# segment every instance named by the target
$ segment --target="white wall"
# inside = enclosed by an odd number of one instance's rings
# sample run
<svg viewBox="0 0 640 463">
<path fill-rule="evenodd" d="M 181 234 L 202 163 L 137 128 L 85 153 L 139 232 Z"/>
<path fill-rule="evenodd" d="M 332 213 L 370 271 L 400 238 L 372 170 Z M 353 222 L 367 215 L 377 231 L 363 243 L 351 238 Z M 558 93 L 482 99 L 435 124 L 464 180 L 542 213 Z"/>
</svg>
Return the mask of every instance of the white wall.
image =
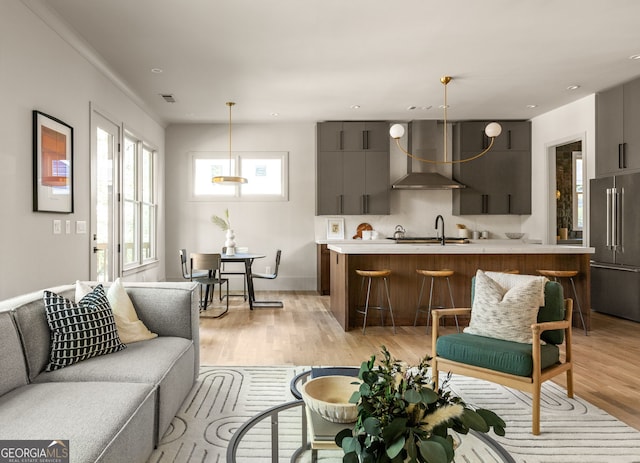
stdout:
<svg viewBox="0 0 640 463">
<path fill-rule="evenodd" d="M 21 2 L 3 0 L 0 4 L 0 87 L 4 90 L 0 113 L 0 213 L 2 224 L 0 231 L 0 299 L 49 286 L 73 282 L 77 279 L 88 279 L 90 274 L 90 234 L 75 234 L 75 221 L 90 221 L 90 102 L 94 103 L 158 147 L 161 159 L 164 155 L 164 129 L 120 91 L 117 87 Z M 75 211 L 72 215 L 32 212 L 32 112 L 34 108 L 58 118 L 74 127 L 74 165 Z M 53 235 L 52 225 L 53 219 L 72 220 L 72 233 Z M 132 279 L 160 279 L 164 274 L 164 263 L 136 276 Z M 164 259 L 164 236 L 161 232 L 159 245 L 160 257 Z M 164 221 L 164 215 L 161 211 L 161 227 Z"/>
<path fill-rule="evenodd" d="M 265 266 L 273 266 L 276 248 L 283 251 L 279 277 L 275 281 L 256 282 L 256 289 L 314 290 L 316 286 L 314 227 L 315 193 L 315 124 L 233 124 L 233 151 L 289 151 L 289 202 L 202 202 L 189 200 L 188 179 L 190 162 L 189 151 L 228 151 L 228 125 L 195 124 L 171 125 L 166 130 L 166 209 L 167 215 L 166 246 L 168 259 L 166 269 L 167 279 L 181 279 L 178 250 L 185 247 L 188 252 L 219 252 L 224 243 L 224 233 L 211 222 L 211 215 L 222 215 L 228 207 L 238 246 L 247 246 L 250 252 L 266 253 L 266 258 L 254 261 L 254 271 L 265 272 Z M 234 281 L 232 287 L 238 287 L 238 282 Z"/>
<path fill-rule="evenodd" d="M 550 158 L 550 150 L 553 151 L 553 147 L 579 139 L 583 139 L 583 157 L 586 168 L 585 177 L 585 198 L 589 198 L 588 179 L 595 178 L 595 95 L 593 94 L 582 99 L 554 110 L 532 119 L 532 183 L 533 187 L 532 202 L 532 215 L 524 220 L 522 231 L 531 234 L 544 234 L 540 237 L 546 243 L 556 243 L 553 239 L 555 235 L 555 219 L 550 220 L 549 213 L 550 209 L 549 198 L 555 196 L 555 185 L 549 180 Z M 585 200 L 585 228 L 583 238 L 585 244 L 589 243 L 589 232 L 588 228 L 589 218 L 588 200 Z"/>
</svg>

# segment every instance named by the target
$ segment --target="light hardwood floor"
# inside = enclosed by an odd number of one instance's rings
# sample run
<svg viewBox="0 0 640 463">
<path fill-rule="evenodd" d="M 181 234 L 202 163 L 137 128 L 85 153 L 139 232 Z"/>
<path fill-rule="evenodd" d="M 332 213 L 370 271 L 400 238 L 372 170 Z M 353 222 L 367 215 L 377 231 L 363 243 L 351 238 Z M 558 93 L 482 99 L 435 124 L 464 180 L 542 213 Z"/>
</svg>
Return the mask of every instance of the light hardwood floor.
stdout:
<svg viewBox="0 0 640 463">
<path fill-rule="evenodd" d="M 230 313 L 219 319 L 210 318 L 212 311 L 202 312 L 200 324 L 201 346 L 201 364 L 206 365 L 358 365 L 380 351 L 380 345 L 385 345 L 395 357 L 411 363 L 430 353 L 431 336 L 425 332 L 425 327 L 398 327 L 394 337 L 391 327 L 368 327 L 365 336 L 360 329 L 344 332 L 328 310 L 329 297 L 312 292 L 266 292 L 258 294 L 258 299 L 279 299 L 284 301 L 284 309 L 256 309 L 251 312 L 241 298 L 232 298 Z M 592 329 L 587 337 L 582 330 L 575 328 L 573 332 L 574 372 L 574 388 L 576 394 L 640 431 L 640 324 L 592 312 Z M 565 376 L 561 375 L 557 382 L 564 385 Z"/>
</svg>

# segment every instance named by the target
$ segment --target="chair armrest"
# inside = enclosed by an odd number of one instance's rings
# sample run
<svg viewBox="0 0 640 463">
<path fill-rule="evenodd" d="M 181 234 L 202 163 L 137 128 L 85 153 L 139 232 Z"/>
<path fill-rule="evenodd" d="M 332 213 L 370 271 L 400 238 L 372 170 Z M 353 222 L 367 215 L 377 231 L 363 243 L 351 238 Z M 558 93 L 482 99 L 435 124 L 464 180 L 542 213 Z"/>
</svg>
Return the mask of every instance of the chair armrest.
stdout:
<svg viewBox="0 0 640 463">
<path fill-rule="evenodd" d="M 438 331 L 439 325 L 439 321 L 442 316 L 462 315 L 466 315 L 471 313 L 471 308 L 445 308 L 443 309 L 434 309 L 431 311 L 432 317 L 432 349 L 431 356 L 436 358 L 436 342 L 439 335 Z"/>
<path fill-rule="evenodd" d="M 432 309 L 432 317 L 450 316 L 455 315 L 466 315 L 471 313 L 471 308 L 441 308 L 439 309 Z"/>
<path fill-rule="evenodd" d="M 560 321 L 546 322 L 532 324 L 531 327 L 533 331 L 544 332 L 544 331 L 560 329 L 566 329 L 570 327 L 569 322 L 565 320 Z"/>
</svg>

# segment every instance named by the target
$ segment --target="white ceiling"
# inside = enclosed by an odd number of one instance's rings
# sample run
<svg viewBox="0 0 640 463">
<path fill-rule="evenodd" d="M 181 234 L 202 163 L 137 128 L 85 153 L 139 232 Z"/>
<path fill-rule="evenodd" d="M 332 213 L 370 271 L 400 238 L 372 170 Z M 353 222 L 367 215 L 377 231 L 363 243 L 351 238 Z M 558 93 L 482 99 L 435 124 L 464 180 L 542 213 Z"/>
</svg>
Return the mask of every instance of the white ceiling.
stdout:
<svg viewBox="0 0 640 463">
<path fill-rule="evenodd" d="M 457 0 L 450 2 L 426 0 L 22 0 L 28 5 L 50 8 L 92 47 L 124 83 L 143 101 L 143 105 L 165 123 L 225 122 L 229 119 L 225 101 L 234 100 L 233 122 L 348 120 L 404 120 L 441 118 L 443 97 L 442 74 L 455 77 L 449 87 L 449 119 L 479 119 L 530 118 L 640 75 L 640 61 L 628 58 L 640 52 L 640 0 Z M 174 94 L 176 103 L 166 103 L 159 94 Z M 151 68 L 162 68 L 162 73 L 151 73 Z M 569 85 L 579 85 L 578 90 L 566 90 Z"/>
</svg>

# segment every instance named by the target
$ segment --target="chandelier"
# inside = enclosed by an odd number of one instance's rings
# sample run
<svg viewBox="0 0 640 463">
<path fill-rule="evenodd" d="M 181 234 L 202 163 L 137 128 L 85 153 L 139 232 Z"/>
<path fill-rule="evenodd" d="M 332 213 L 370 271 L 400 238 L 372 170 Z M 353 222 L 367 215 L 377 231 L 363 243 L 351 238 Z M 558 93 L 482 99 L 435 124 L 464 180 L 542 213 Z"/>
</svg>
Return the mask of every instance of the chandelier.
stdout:
<svg viewBox="0 0 640 463">
<path fill-rule="evenodd" d="M 395 140 L 397 145 L 401 151 L 411 158 L 423 162 L 437 164 L 456 164 L 471 161 L 479 158 L 491 150 L 494 143 L 495 138 L 500 135 L 502 128 L 497 122 L 491 122 L 485 128 L 485 134 L 491 139 L 488 147 L 481 152 L 464 159 L 452 160 L 447 160 L 447 111 L 448 107 L 447 98 L 447 85 L 453 78 L 449 76 L 443 76 L 440 80 L 444 87 L 444 103 L 443 107 L 444 113 L 444 127 L 443 131 L 444 145 L 444 160 L 437 160 L 421 158 L 412 154 L 401 146 L 400 142 L 400 138 L 404 135 L 405 131 L 404 126 L 400 124 L 395 124 L 390 127 L 390 136 Z"/>
<path fill-rule="evenodd" d="M 216 184 L 229 185 L 234 185 L 243 184 L 247 183 L 247 179 L 243 177 L 231 175 L 232 167 L 232 118 L 231 116 L 232 108 L 235 104 L 235 102 L 226 102 L 226 104 L 229 108 L 229 175 L 225 176 L 224 175 L 212 177 L 212 183 Z"/>
</svg>

